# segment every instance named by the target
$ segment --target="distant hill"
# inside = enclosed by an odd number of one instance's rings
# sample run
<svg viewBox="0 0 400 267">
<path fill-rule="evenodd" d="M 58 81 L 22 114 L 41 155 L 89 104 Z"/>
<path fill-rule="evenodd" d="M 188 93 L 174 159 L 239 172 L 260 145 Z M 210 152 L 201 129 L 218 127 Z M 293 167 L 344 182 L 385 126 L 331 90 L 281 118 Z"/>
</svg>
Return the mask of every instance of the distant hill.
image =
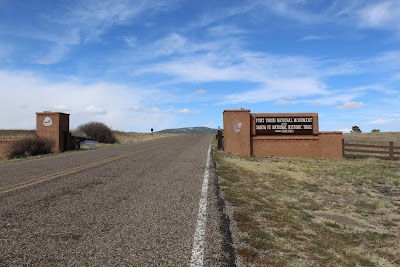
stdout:
<svg viewBox="0 0 400 267">
<path fill-rule="evenodd" d="M 158 131 L 158 133 L 162 133 L 179 134 L 215 134 L 217 131 L 217 129 L 210 128 L 206 127 L 188 127 L 184 128 L 168 129 L 167 129 L 160 131 Z"/>
</svg>

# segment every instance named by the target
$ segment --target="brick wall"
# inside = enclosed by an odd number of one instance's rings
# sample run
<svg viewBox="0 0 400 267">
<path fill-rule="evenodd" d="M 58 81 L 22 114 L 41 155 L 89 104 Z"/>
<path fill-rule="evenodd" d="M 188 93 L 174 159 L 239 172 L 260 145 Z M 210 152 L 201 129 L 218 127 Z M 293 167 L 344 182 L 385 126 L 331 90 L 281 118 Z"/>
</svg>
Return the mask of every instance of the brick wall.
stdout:
<svg viewBox="0 0 400 267">
<path fill-rule="evenodd" d="M 5 159 L 7 155 L 7 152 L 10 145 L 19 140 L 0 140 L 0 159 Z"/>
<path fill-rule="evenodd" d="M 246 156 L 275 156 L 298 157 L 335 158 L 342 158 L 342 132 L 319 132 L 318 119 L 318 113 L 250 113 L 250 110 L 241 110 L 225 110 L 223 114 L 224 124 L 224 147 L 226 152 Z M 265 133 L 266 132 L 257 133 L 256 128 L 256 117 L 286 118 L 297 117 L 313 118 L 309 125 L 313 128 L 306 133 L 300 131 L 293 134 Z M 305 126 L 299 126 L 306 130 Z"/>
</svg>

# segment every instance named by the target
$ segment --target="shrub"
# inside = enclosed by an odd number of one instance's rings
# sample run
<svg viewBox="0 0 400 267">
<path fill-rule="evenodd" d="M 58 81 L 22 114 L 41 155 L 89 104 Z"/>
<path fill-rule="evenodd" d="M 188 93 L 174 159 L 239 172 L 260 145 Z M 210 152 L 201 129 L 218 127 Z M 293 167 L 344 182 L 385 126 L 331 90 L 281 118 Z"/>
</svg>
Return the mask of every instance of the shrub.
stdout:
<svg viewBox="0 0 400 267">
<path fill-rule="evenodd" d="M 78 127 L 78 130 L 86 134 L 88 138 L 97 140 L 99 142 L 104 143 L 108 143 L 112 144 L 117 142 L 117 140 L 112 131 L 110 127 L 109 127 L 103 123 L 99 122 L 89 122 Z"/>
<path fill-rule="evenodd" d="M 43 138 L 31 138 L 27 139 L 22 139 L 17 141 L 10 146 L 7 152 L 7 157 L 10 159 L 15 158 L 26 157 L 44 154 L 48 154 L 52 152 L 52 149 L 54 142 L 51 140 Z"/>
<path fill-rule="evenodd" d="M 380 132 L 380 129 L 374 129 L 372 130 L 370 131 L 372 132 Z"/>
</svg>

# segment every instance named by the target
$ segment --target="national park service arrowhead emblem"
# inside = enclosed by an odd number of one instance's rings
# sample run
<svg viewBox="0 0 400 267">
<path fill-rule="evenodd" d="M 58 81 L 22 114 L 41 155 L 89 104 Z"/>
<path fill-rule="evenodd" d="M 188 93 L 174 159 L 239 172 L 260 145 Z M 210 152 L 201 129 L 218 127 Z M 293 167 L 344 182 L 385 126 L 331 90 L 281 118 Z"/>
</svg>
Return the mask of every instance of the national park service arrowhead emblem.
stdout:
<svg viewBox="0 0 400 267">
<path fill-rule="evenodd" d="M 243 123 L 236 120 L 233 122 L 233 128 L 236 134 L 239 134 L 243 126 Z"/>
</svg>

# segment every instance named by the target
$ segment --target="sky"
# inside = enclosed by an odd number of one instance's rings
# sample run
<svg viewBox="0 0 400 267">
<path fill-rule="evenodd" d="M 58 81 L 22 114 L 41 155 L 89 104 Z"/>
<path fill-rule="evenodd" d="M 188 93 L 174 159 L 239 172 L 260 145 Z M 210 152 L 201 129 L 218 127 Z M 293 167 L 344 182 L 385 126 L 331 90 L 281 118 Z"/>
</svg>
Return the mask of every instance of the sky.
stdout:
<svg viewBox="0 0 400 267">
<path fill-rule="evenodd" d="M 223 110 L 245 108 L 254 113 L 315 112 L 319 114 L 319 130 L 324 131 L 348 131 L 357 124 L 364 133 L 378 128 L 382 131 L 400 131 L 400 0 L 331 0 L 221 0 L 215 1 L 159 0 L 75 0 L 64 1 L 52 0 L 38 0 L 28 1 L 0 0 L 0 129 L 36 129 L 35 112 L 50 111 L 70 113 L 71 129 L 90 121 L 104 122 L 115 130 L 142 132 L 156 131 L 168 128 L 203 126 L 215 128 L 222 125 Z"/>
</svg>

